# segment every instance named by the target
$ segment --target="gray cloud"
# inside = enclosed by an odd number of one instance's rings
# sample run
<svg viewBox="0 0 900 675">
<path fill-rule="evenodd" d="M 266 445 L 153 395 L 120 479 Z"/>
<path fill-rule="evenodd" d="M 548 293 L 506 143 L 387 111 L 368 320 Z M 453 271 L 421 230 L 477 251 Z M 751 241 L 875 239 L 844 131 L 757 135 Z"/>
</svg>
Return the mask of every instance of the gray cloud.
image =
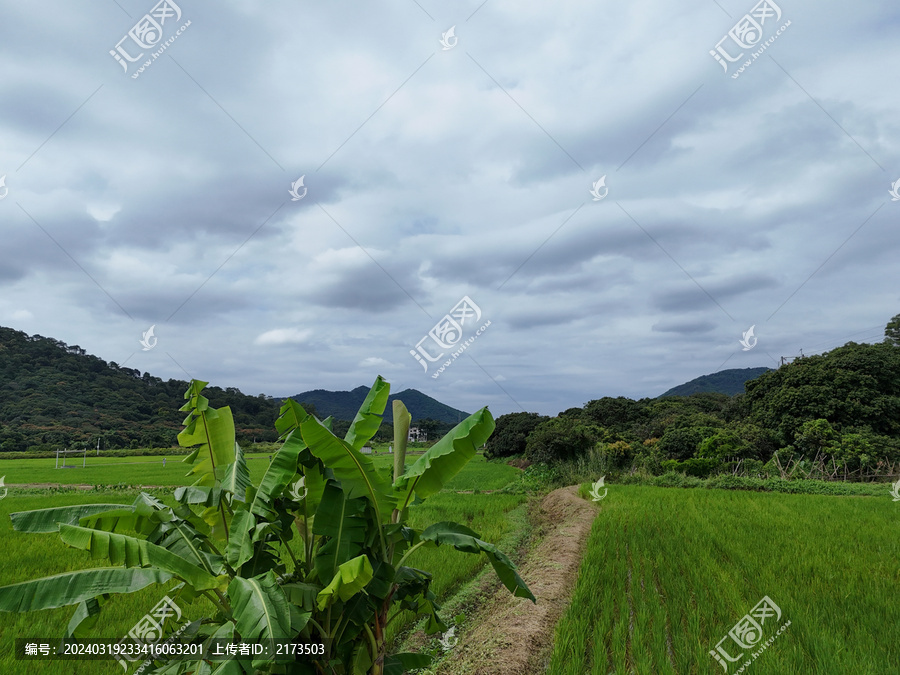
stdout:
<svg viewBox="0 0 900 675">
<path fill-rule="evenodd" d="M 4 76 L 0 89 L 0 170 L 11 192 L 0 203 L 0 324 L 80 345 L 96 355 L 165 377 L 191 376 L 254 393 L 284 395 L 315 388 L 350 389 L 383 374 L 398 390 L 412 386 L 464 410 L 490 404 L 495 415 L 524 408 L 550 414 L 604 395 L 649 396 L 720 367 L 775 366 L 778 356 L 834 348 L 849 339 L 873 338 L 898 309 L 896 216 L 887 190 L 900 176 L 898 98 L 882 67 L 897 60 L 900 8 L 836 3 L 781 7 L 792 25 L 736 80 L 726 75 L 708 53 L 735 22 L 714 3 L 601 6 L 584 1 L 524 6 L 501 0 L 457 6 L 416 3 L 362 5 L 345 1 L 303 7 L 287 2 L 178 3 L 191 25 L 135 80 L 108 53 L 155 1 L 121 0 L 84 7 L 58 2 L 9 6 L 0 29 Z M 492 325 L 436 380 L 408 353 L 463 296 L 472 298 Z M 140 334 L 155 322 L 161 349 L 141 352 Z M 743 353 L 736 340 L 754 324 L 759 347 Z M 437 39 L 454 24 L 459 46 L 443 52 Z M 303 174 L 309 193 L 293 203 L 287 189 Z M 596 203 L 588 190 L 604 174 L 610 195 Z M 735 18 L 755 4 L 730 0 L 722 6 Z"/>
</svg>

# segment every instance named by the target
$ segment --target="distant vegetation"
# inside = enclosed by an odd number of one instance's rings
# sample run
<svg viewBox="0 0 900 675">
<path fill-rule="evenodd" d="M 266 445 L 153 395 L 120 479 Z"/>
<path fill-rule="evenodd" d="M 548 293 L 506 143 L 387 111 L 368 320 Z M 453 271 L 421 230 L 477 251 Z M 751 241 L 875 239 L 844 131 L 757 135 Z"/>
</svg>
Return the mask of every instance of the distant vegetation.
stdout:
<svg viewBox="0 0 900 675">
<path fill-rule="evenodd" d="M 0 327 L 0 452 L 48 452 L 64 448 L 96 447 L 99 439 L 101 450 L 177 446 L 176 437 L 183 419 L 177 409 L 184 403 L 183 394 L 188 382 L 180 380 L 165 380 L 88 354 L 79 345 L 68 345 L 58 340 Z M 250 396 L 235 388 L 207 387 L 206 394 L 214 408 L 228 406 L 233 411 L 238 441 L 245 445 L 255 442 L 274 442 L 278 438 L 272 427 L 283 400 L 264 395 Z M 438 439 L 469 414 L 450 408 L 414 390 L 407 390 L 397 395 L 407 402 L 414 424 L 427 433 L 429 439 Z M 368 389 L 362 386 L 351 392 L 309 392 L 310 398 L 295 397 L 308 411 L 321 417 L 335 416 L 335 431 L 345 434 Z M 390 424 L 384 424 L 374 440 L 388 442 L 394 437 Z"/>
<path fill-rule="evenodd" d="M 361 386 L 349 391 L 331 391 L 319 389 L 298 394 L 292 398 L 305 404 L 311 404 L 321 417 L 333 416 L 337 420 L 352 420 L 369 391 L 369 387 Z M 414 422 L 427 419 L 442 423 L 447 426 L 447 430 L 469 415 L 469 413 L 452 408 L 414 389 L 407 389 L 396 394 L 392 394 L 388 403 L 388 411 L 390 411 L 393 400 L 402 400 L 410 413 Z M 384 422 L 392 424 L 391 412 L 386 412 L 383 416 Z"/>
<path fill-rule="evenodd" d="M 697 393 L 721 393 L 729 395 L 735 395 L 745 392 L 745 383 L 758 377 L 772 369 L 765 367 L 757 367 L 757 368 L 729 369 L 696 378 L 688 382 L 672 388 L 660 396 L 687 396 Z"/>
<path fill-rule="evenodd" d="M 701 478 L 725 473 L 757 478 L 815 478 L 829 480 L 874 480 L 900 474 L 900 341 L 886 340 L 878 345 L 849 343 L 823 355 L 806 357 L 765 373 L 746 383 L 746 394 L 703 393 L 638 400 L 605 397 L 548 418 L 527 412 L 500 416 L 485 451 L 487 457 L 519 456 L 546 469 L 559 484 L 569 484 L 587 476 L 635 474 L 659 476 L 672 471 Z"/>
</svg>

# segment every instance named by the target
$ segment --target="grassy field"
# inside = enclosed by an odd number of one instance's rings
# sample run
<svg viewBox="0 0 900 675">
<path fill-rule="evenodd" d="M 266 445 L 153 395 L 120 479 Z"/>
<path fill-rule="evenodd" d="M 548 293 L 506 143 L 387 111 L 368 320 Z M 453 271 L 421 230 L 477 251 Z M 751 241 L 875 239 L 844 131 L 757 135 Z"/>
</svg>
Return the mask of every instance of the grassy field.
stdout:
<svg viewBox="0 0 900 675">
<path fill-rule="evenodd" d="M 85 503 L 132 503 L 137 491 L 105 491 L 63 492 L 10 488 L 6 498 L 0 500 L 0 586 L 91 566 L 105 566 L 105 561 L 92 562 L 85 552 L 66 547 L 55 534 L 24 534 L 13 531 L 8 515 L 12 512 Z M 412 523 L 418 526 L 444 520 L 454 520 L 473 528 L 489 541 L 499 541 L 510 529 L 507 513 L 521 505 L 525 497 L 513 495 L 455 494 L 455 490 L 492 490 L 501 488 L 517 475 L 518 470 L 505 465 L 488 463 L 479 455 L 442 492 L 411 511 Z M 54 460 L 11 460 L 0 462 L 0 475 L 6 472 L 6 483 L 118 484 L 186 485 L 186 466 L 170 459 L 163 470 L 161 462 L 146 463 L 146 459 L 130 457 L 117 461 L 101 457 L 104 462 L 92 466 L 88 457 L 88 469 L 53 469 Z M 48 662 L 43 663 L 15 661 L 12 657 L 14 639 L 19 637 L 40 638 L 60 638 L 72 614 L 72 607 L 27 614 L 0 614 L 0 673 L 78 674 L 103 675 L 123 672 L 119 665 L 112 661 Z M 441 597 L 446 596 L 485 565 L 485 558 L 447 550 L 421 549 L 410 558 L 411 564 L 435 573 L 433 589 Z M 119 639 L 163 597 L 165 590 L 152 587 L 133 594 L 118 596 L 105 605 L 93 636 Z M 265 469 L 268 455 L 255 455 L 247 462 L 254 480 L 258 480 Z M 186 618 L 197 618 L 212 611 L 204 600 L 183 608 Z M 392 456 L 375 456 L 376 464 L 385 470 L 392 464 Z M 408 625 L 409 621 L 400 618 L 391 626 L 396 631 Z M 153 492 L 172 505 L 167 490 L 157 490 Z"/>
<path fill-rule="evenodd" d="M 67 460 L 69 464 L 76 463 L 78 468 L 55 468 L 56 458 L 13 460 L 0 460 L 0 476 L 5 476 L 5 485 L 49 484 L 72 485 L 120 485 L 172 486 L 189 485 L 194 479 L 186 476 L 190 467 L 182 462 L 183 456 L 168 457 L 164 467 L 162 458 L 148 457 L 128 457 L 118 458 L 88 455 L 85 468 L 81 466 L 82 459 L 74 460 L 72 456 Z M 504 487 L 521 472 L 517 469 L 508 465 L 488 462 L 481 455 L 476 455 L 463 472 L 447 486 L 447 490 L 495 490 Z M 253 481 L 258 482 L 264 473 L 270 455 L 265 453 L 246 454 L 248 467 Z M 388 454 L 375 454 L 373 458 L 377 467 L 388 472 L 393 465 L 393 456 Z M 407 457 L 407 466 L 416 461 L 417 455 Z"/>
<path fill-rule="evenodd" d="M 67 460 L 68 464 L 76 464 L 76 468 L 55 468 L 56 458 L 15 460 L 0 460 L 0 475 L 5 475 L 5 484 L 10 485 L 45 483 L 68 485 L 133 485 L 172 486 L 189 485 L 194 479 L 186 476 L 191 466 L 181 463 L 185 455 L 175 455 L 167 458 L 164 467 L 162 457 L 115 457 L 93 456 L 89 454 L 86 460 L 86 466 L 82 469 L 82 458 L 70 456 Z M 257 482 L 264 473 L 269 454 L 250 454 L 246 456 L 252 479 Z"/>
<path fill-rule="evenodd" d="M 760 675 L 865 674 L 900 672 L 900 540 L 897 536 L 900 510 L 889 498 L 813 496 L 611 485 L 594 525 L 571 605 L 557 626 L 550 670 L 551 675 L 666 674 L 723 673 L 722 666 L 709 654 L 729 632 L 766 595 L 782 610 L 779 622 L 773 617 L 762 624 L 762 640 L 743 650 L 728 637 L 721 645 L 730 657 L 745 656 L 728 667 L 727 674 L 736 673 L 743 663 L 752 662 L 744 671 Z M 792 622 L 754 661 L 753 656 L 788 621 Z"/>
</svg>

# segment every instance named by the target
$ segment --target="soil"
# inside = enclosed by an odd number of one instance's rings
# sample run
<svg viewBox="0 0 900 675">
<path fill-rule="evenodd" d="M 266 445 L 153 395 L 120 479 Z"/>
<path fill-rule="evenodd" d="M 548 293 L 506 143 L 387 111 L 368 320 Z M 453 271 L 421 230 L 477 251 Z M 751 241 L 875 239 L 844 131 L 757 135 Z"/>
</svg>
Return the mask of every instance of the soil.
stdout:
<svg viewBox="0 0 900 675">
<path fill-rule="evenodd" d="M 458 645 L 435 671 L 436 675 L 450 675 L 461 673 L 472 675 L 532 675 L 545 672 L 551 649 L 556 623 L 569 602 L 593 521 L 597 514 L 596 506 L 577 495 L 577 485 L 552 491 L 543 500 L 538 514 L 539 542 L 519 567 L 519 572 L 537 599 L 537 605 L 512 595 L 501 585 L 459 636 Z"/>
</svg>

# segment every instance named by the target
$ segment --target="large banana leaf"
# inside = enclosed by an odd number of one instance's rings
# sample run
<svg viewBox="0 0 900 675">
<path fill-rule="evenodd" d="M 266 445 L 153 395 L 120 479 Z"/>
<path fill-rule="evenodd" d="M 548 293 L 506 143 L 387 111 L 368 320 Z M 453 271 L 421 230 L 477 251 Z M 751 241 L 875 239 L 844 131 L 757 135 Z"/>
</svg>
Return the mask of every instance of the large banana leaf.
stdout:
<svg viewBox="0 0 900 675">
<path fill-rule="evenodd" d="M 300 469 L 302 473 L 303 483 L 303 488 L 301 492 L 305 493 L 296 512 L 298 518 L 301 519 L 298 525 L 301 536 L 306 537 L 305 530 L 314 519 L 323 495 L 326 484 L 326 480 L 322 475 L 318 466 L 309 467 L 301 465 Z"/>
<path fill-rule="evenodd" d="M 214 576 L 222 572 L 221 556 L 212 554 L 206 550 L 205 541 L 193 526 L 186 522 L 179 520 L 167 525 L 167 529 L 163 537 L 158 541 L 152 542 L 199 567 L 201 567 Z"/>
<path fill-rule="evenodd" d="M 325 490 L 314 521 L 313 533 L 328 538 L 325 544 L 320 548 L 315 562 L 320 582 L 324 584 L 334 577 L 340 565 L 360 553 L 365 542 L 367 521 L 364 515 L 366 502 L 363 498 L 347 499 L 345 493 L 330 482 Z"/>
<path fill-rule="evenodd" d="M 439 608 L 436 601 L 436 597 L 430 589 L 432 574 L 416 569 L 407 567 L 401 567 L 396 571 L 394 582 L 397 586 L 394 596 L 394 601 L 399 603 L 400 608 L 414 612 L 418 616 L 423 616 L 427 618 L 425 629 L 426 634 L 446 631 L 448 628 L 437 613 Z"/>
<path fill-rule="evenodd" d="M 276 429 L 279 433 L 279 438 L 284 440 L 291 431 L 300 427 L 300 425 L 308 416 L 305 410 L 297 403 L 291 399 L 286 399 L 280 409 L 279 417 L 276 420 L 275 425 Z"/>
<path fill-rule="evenodd" d="M 235 442 L 235 461 L 225 467 L 224 474 L 222 481 L 222 489 L 232 494 L 234 500 L 241 501 L 245 501 L 246 490 L 251 484 L 249 473 L 243 452 L 239 445 Z"/>
<path fill-rule="evenodd" d="M 331 582 L 317 595 L 317 605 L 320 611 L 337 600 L 346 601 L 359 592 L 373 579 L 373 569 L 366 555 L 361 555 L 340 565 Z"/>
<path fill-rule="evenodd" d="M 495 421 L 486 406 L 461 422 L 417 460 L 395 484 L 399 507 L 406 508 L 414 491 L 419 498 L 424 499 L 438 492 L 474 457 L 476 450 L 484 444 L 495 428 Z"/>
<path fill-rule="evenodd" d="M 66 638 L 85 638 L 90 637 L 89 631 L 96 625 L 102 608 L 101 602 L 105 600 L 104 596 L 99 596 L 85 600 L 77 604 L 76 609 L 66 629 Z"/>
<path fill-rule="evenodd" d="M 428 527 L 421 533 L 420 538 L 426 541 L 431 541 L 438 545 L 448 544 L 460 551 L 471 553 L 485 553 L 501 581 L 515 596 L 529 599 L 536 603 L 536 599 L 516 571 L 516 567 L 508 557 L 500 551 L 492 544 L 482 541 L 477 533 L 459 524 L 450 522 L 441 522 Z"/>
<path fill-rule="evenodd" d="M 121 507 L 107 511 L 84 516 L 78 522 L 81 526 L 111 532 L 125 530 L 133 530 L 143 535 L 150 535 L 155 532 L 159 532 L 160 525 L 178 519 L 171 508 L 155 497 L 142 491 L 130 507 Z"/>
<path fill-rule="evenodd" d="M 382 416 L 388 401 L 390 390 L 390 386 L 379 374 L 351 424 L 344 440 L 353 448 L 358 451 L 372 438 L 379 428 L 383 420 Z"/>
<path fill-rule="evenodd" d="M 157 527 L 159 523 L 145 523 L 146 530 L 138 530 L 138 520 L 145 520 L 134 512 L 133 507 L 124 507 L 101 512 L 82 517 L 76 524 L 92 529 L 96 529 L 109 532 L 124 531 L 137 531 L 144 536 Z"/>
<path fill-rule="evenodd" d="M 272 505 L 275 498 L 279 497 L 291 480 L 297 474 L 299 453 L 307 447 L 299 433 L 295 431 L 287 439 L 273 457 L 248 506 L 248 510 L 256 516 L 272 521 L 277 515 Z"/>
<path fill-rule="evenodd" d="M 235 461 L 235 434 L 233 418 L 230 408 L 226 407 L 217 410 L 209 407 L 208 401 L 201 393 L 207 382 L 192 380 L 184 396 L 188 401 L 180 410 L 189 412 L 183 423 L 185 427 L 178 435 L 179 444 L 183 447 L 197 447 L 182 461 L 194 465 L 188 475 L 197 475 L 195 485 L 211 486 L 224 476 L 225 467 Z"/>
<path fill-rule="evenodd" d="M 112 510 L 126 509 L 130 508 L 121 504 L 86 504 L 62 507 L 58 507 L 11 513 L 10 517 L 14 530 L 22 532 L 37 533 L 45 533 L 58 532 L 60 523 L 73 525 L 79 523 L 80 519 L 87 516 Z"/>
<path fill-rule="evenodd" d="M 120 534 L 104 532 L 76 526 L 62 525 L 60 529 L 60 537 L 63 542 L 73 547 L 89 551 L 93 559 L 108 558 L 112 564 L 128 567 L 152 567 L 180 578 L 198 590 L 214 589 L 220 585 L 219 579 L 186 559 L 148 541 Z"/>
<path fill-rule="evenodd" d="M 377 472 L 371 458 L 357 451 L 346 442 L 338 438 L 313 417 L 309 416 L 301 425 L 301 433 L 312 454 L 323 462 L 325 466 L 331 469 L 349 498 L 365 496 L 372 504 L 375 509 L 379 523 L 387 522 L 395 505 L 390 483 Z"/>
<path fill-rule="evenodd" d="M 286 640 L 292 638 L 289 602 L 283 590 L 278 584 L 274 573 L 270 571 L 263 576 L 252 578 L 235 577 L 231 582 L 227 592 L 232 604 L 236 630 L 244 642 L 256 642 L 266 640 Z M 253 660 L 254 667 L 263 664 L 266 660 L 259 661 Z M 276 662 L 283 660 L 275 658 Z"/>
<path fill-rule="evenodd" d="M 225 560 L 234 570 L 238 569 L 253 556 L 253 531 L 257 522 L 255 516 L 248 511 L 240 510 L 235 512 L 231 523 L 228 542 L 225 552 Z"/>
<path fill-rule="evenodd" d="M 216 417 L 210 417 L 211 408 L 203 415 L 202 422 L 195 424 L 194 432 L 189 434 L 184 429 L 178 436 L 179 443 L 184 447 L 200 444 L 198 448 L 185 459 L 185 463 L 194 463 L 187 475 L 196 475 L 195 485 L 214 486 L 217 480 L 224 477 L 226 467 L 235 461 L 235 430 L 231 408 L 225 407 L 216 411 Z"/>
<path fill-rule="evenodd" d="M 125 569 L 116 568 L 97 568 L 74 572 L 70 572 L 0 587 L 0 611 L 11 612 L 25 612 L 62 607 L 80 603 L 104 594 L 119 593 L 133 593 L 153 584 L 161 584 L 170 580 L 174 575 L 159 569 Z"/>
<path fill-rule="evenodd" d="M 393 480 L 397 481 L 405 471 L 405 460 L 411 420 L 411 416 L 403 402 L 399 400 L 395 399 L 392 406 L 394 434 L 394 467 Z"/>
<path fill-rule="evenodd" d="M 214 510 L 218 508 L 223 491 L 221 486 L 183 486 L 176 489 L 173 495 L 176 500 L 183 504 L 201 504 Z"/>
</svg>

